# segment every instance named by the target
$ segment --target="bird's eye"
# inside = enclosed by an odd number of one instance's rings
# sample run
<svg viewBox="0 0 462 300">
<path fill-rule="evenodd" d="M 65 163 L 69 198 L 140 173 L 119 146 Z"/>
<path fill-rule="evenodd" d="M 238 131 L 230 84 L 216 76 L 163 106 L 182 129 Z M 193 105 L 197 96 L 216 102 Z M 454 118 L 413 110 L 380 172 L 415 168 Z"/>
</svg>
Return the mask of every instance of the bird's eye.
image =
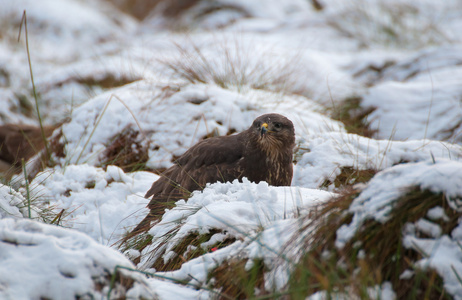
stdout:
<svg viewBox="0 0 462 300">
<path fill-rule="evenodd" d="M 261 127 L 261 123 L 259 122 L 255 122 L 254 125 L 256 128 L 260 128 Z"/>
<path fill-rule="evenodd" d="M 280 123 L 274 123 L 274 127 L 276 130 L 280 130 L 282 128 L 282 124 Z"/>
</svg>

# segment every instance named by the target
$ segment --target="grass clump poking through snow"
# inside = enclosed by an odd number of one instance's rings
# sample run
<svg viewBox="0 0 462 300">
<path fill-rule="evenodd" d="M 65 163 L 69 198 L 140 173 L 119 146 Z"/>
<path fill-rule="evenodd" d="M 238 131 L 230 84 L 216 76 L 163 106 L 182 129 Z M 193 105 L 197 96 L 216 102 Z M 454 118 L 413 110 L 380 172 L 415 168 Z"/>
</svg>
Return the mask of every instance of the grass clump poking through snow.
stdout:
<svg viewBox="0 0 462 300">
<path fill-rule="evenodd" d="M 441 228 L 440 235 L 449 235 L 458 224 L 460 213 L 450 207 L 444 194 L 413 188 L 397 199 L 387 222 L 383 223 L 376 220 L 366 220 L 349 241 L 342 247 L 335 243 L 339 228 L 351 222 L 353 214 L 347 211 L 358 193 L 351 190 L 323 205 L 318 216 L 309 222 L 305 229 L 316 228 L 304 238 L 309 250 L 302 256 L 290 279 L 289 292 L 292 299 L 302 299 L 318 291 L 322 291 L 333 297 L 340 294 L 355 295 L 362 299 L 377 297 L 372 290 L 375 286 L 381 286 L 387 282 L 391 284 L 398 299 L 452 299 L 443 286 L 443 280 L 434 269 L 417 267 L 417 262 L 426 256 L 431 249 L 416 250 L 403 244 L 403 237 L 413 224 L 418 224 L 428 218 L 430 209 L 441 208 L 446 217 L 432 222 Z M 420 238 L 434 238 L 429 232 L 416 225 L 415 235 Z"/>
<path fill-rule="evenodd" d="M 208 277 L 213 278 L 213 286 L 219 289 L 222 295 L 226 295 L 228 299 L 251 299 L 256 297 L 258 292 L 258 297 L 263 297 L 266 295 L 264 286 L 265 282 L 264 275 L 266 268 L 263 259 L 255 259 L 251 261 L 234 259 L 223 263 L 212 271 Z M 250 268 L 247 267 L 250 261 L 252 263 Z"/>
<path fill-rule="evenodd" d="M 178 223 L 188 219 L 185 217 L 180 220 L 176 220 L 172 222 L 168 222 L 168 226 L 172 226 L 169 231 L 154 239 L 151 235 L 146 232 L 147 228 L 140 232 L 135 231 L 128 233 L 120 243 L 121 252 L 129 251 L 132 249 L 142 252 L 146 247 L 150 247 L 154 243 L 153 249 L 148 253 L 151 267 L 161 272 L 177 270 L 186 262 L 201 256 L 205 254 L 227 246 L 235 242 L 237 239 L 218 229 L 211 229 L 206 233 L 191 232 L 185 235 L 180 238 L 176 236 L 181 227 Z M 153 220 L 155 226 L 162 218 L 163 213 L 175 207 L 175 202 L 170 201 L 168 202 L 156 202 L 157 206 L 154 214 L 159 220 Z M 198 210 L 195 208 L 182 208 L 182 210 L 188 211 L 186 215 L 193 214 Z M 132 258 L 133 262 L 138 264 L 141 258 L 139 255 Z"/>
<path fill-rule="evenodd" d="M 92 89 L 95 87 L 103 89 L 109 89 L 122 86 L 130 83 L 140 79 L 136 77 L 133 78 L 121 76 L 116 76 L 110 73 L 107 73 L 102 75 L 97 78 L 93 77 L 77 78 L 75 81 L 86 86 L 90 89 Z"/>
<path fill-rule="evenodd" d="M 146 163 L 149 159 L 148 150 L 148 146 L 144 146 L 140 140 L 139 136 L 139 132 L 129 128 L 128 128 L 110 140 L 102 156 L 103 156 L 101 163 L 102 167 L 107 167 L 107 165 L 115 165 L 121 168 L 125 172 L 131 172 L 135 171 L 146 170 Z"/>
<path fill-rule="evenodd" d="M 408 1 L 393 1 L 393 5 L 388 1 L 373 1 L 361 0 L 342 4 L 343 7 L 333 16 L 329 19 L 329 24 L 347 37 L 352 37 L 356 39 L 365 47 L 370 47 L 374 45 L 383 45 L 389 47 L 404 48 L 406 49 L 419 48 L 430 45 L 449 43 L 450 39 L 440 27 L 441 15 L 447 7 L 443 8 L 429 2 L 424 4 L 419 4 Z"/>
<path fill-rule="evenodd" d="M 374 108 L 363 109 L 361 106 L 362 97 L 351 97 L 346 99 L 332 108 L 331 111 L 332 118 L 341 122 L 345 125 L 345 128 L 349 134 L 350 133 L 356 134 L 367 137 L 372 137 L 377 131 L 370 128 L 370 121 L 368 121 L 368 117 L 374 110 Z"/>
<path fill-rule="evenodd" d="M 338 259 L 331 254 L 327 257 L 325 250 L 334 249 L 335 235 L 336 230 L 343 224 L 351 221 L 351 216 L 343 212 L 348 209 L 356 194 L 354 191 L 350 190 L 349 194 L 345 191 L 341 197 L 335 198 L 321 206 L 319 210 L 319 214 L 309 221 L 307 226 L 301 229 L 302 232 L 311 228 L 316 228 L 304 239 L 308 242 L 311 238 L 313 242 L 303 247 L 309 249 L 301 258 L 300 262 L 296 265 L 291 275 L 288 288 L 292 299 L 304 299 L 309 295 L 321 290 L 326 291 L 333 291 L 335 286 L 339 292 L 337 285 L 342 286 L 346 279 L 347 274 L 346 271 L 339 268 L 336 263 Z"/>
<path fill-rule="evenodd" d="M 236 180 L 232 183 L 217 183 L 209 185 L 201 192 L 193 192 L 187 203 L 183 200 L 177 201 L 174 207 L 164 213 L 161 220 L 147 232 L 152 238 L 150 244 L 135 252 L 128 249 L 127 254 L 138 259 L 137 266 L 141 269 L 152 269 L 179 282 L 219 291 L 224 298 L 251 298 L 270 295 L 284 286 L 288 277 L 290 260 L 283 251 L 284 246 L 298 229 L 298 217 L 304 212 L 310 211 L 313 205 L 331 198 L 331 193 L 319 190 L 290 187 L 273 187 L 264 182 L 258 184 L 252 183 L 244 179 L 241 183 Z"/>
<path fill-rule="evenodd" d="M 327 188 L 334 183 L 335 188 L 341 190 L 352 186 L 359 183 L 366 183 L 379 171 L 371 169 L 362 170 L 351 167 L 341 167 L 341 173 L 337 176 L 336 176 L 334 181 L 332 182 L 328 179 L 325 180 L 321 186 L 321 188 Z"/>
<path fill-rule="evenodd" d="M 172 71 L 173 75 L 190 83 L 213 83 L 223 88 L 230 89 L 235 89 L 240 92 L 244 91 L 249 88 L 267 90 L 275 92 L 280 92 L 289 94 L 302 93 L 297 85 L 297 76 L 301 73 L 298 66 L 298 57 L 295 55 L 291 57 L 275 55 L 265 48 L 257 49 L 253 46 L 235 40 L 231 42 L 225 41 L 210 48 L 205 48 L 191 42 L 191 46 L 187 47 L 177 44 L 176 47 L 178 51 L 177 55 L 172 59 L 164 59 L 161 63 L 165 65 L 168 70 Z M 256 52 L 260 53 L 257 60 L 253 54 Z"/>
<path fill-rule="evenodd" d="M 176 244 L 170 251 L 171 259 L 166 261 L 163 257 L 160 257 L 154 262 L 153 267 L 158 271 L 170 271 L 179 269 L 184 262 L 189 261 L 210 252 L 231 244 L 237 240 L 234 238 L 228 238 L 222 241 L 211 243 L 211 239 L 216 234 L 220 236 L 221 232 L 217 230 L 212 230 L 207 234 L 203 234 L 191 233 Z M 162 243 L 161 246 L 165 246 Z"/>
</svg>

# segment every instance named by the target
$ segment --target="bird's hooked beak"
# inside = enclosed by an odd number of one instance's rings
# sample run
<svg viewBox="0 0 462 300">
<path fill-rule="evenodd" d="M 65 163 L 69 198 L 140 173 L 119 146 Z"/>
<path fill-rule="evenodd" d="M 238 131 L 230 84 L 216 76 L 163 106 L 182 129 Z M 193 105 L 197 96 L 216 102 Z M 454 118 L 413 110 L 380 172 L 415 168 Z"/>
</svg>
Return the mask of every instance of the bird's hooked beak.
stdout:
<svg viewBox="0 0 462 300">
<path fill-rule="evenodd" d="M 261 126 L 261 129 L 260 132 L 262 138 L 268 131 L 268 125 L 267 123 L 263 123 Z"/>
</svg>

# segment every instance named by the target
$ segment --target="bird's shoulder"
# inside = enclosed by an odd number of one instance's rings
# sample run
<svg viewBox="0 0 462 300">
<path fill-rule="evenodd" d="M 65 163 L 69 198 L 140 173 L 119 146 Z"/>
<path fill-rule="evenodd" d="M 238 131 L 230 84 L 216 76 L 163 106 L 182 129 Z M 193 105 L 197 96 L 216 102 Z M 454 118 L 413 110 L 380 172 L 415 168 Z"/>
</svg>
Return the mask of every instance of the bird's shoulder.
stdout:
<svg viewBox="0 0 462 300">
<path fill-rule="evenodd" d="M 239 160 L 243 154 L 244 147 L 245 131 L 238 134 L 227 136 L 222 136 L 210 138 L 201 141 L 189 149 L 181 156 L 177 159 L 176 164 L 185 167 L 195 168 L 214 164 L 229 163 Z"/>
</svg>

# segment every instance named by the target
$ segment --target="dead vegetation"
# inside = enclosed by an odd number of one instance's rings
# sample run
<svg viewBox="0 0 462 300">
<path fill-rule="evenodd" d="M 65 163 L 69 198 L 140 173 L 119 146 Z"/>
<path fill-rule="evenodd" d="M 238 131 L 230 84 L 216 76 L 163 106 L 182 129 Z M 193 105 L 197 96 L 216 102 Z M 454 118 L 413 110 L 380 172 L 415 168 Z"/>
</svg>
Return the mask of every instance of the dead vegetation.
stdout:
<svg viewBox="0 0 462 300">
<path fill-rule="evenodd" d="M 47 140 L 44 141 L 40 127 L 25 125 L 7 124 L 0 126 L 0 172 L 2 172 L 5 179 L 10 179 L 12 175 L 22 172 L 23 164 L 33 157 L 40 154 L 45 147 Z M 46 126 L 43 133 L 46 138 L 50 137 L 56 127 L 54 126 Z M 40 156 L 38 159 L 43 163 L 44 159 Z"/>
<path fill-rule="evenodd" d="M 371 120 L 368 120 L 369 115 L 376 109 L 371 108 L 365 109 L 361 107 L 362 97 L 351 97 L 346 99 L 339 104 L 331 108 L 330 113 L 333 119 L 342 122 L 345 126 L 345 128 L 349 133 L 361 135 L 362 136 L 372 138 L 377 131 L 370 128 L 370 124 Z"/>
<path fill-rule="evenodd" d="M 113 3 L 120 10 L 131 15 L 140 20 L 144 19 L 152 13 L 156 9 L 160 8 L 162 14 L 167 17 L 173 18 L 177 17 L 186 10 L 197 4 L 199 0 L 134 0 L 106 0 Z"/>
<path fill-rule="evenodd" d="M 436 44 L 450 43 L 451 39 L 439 26 L 439 13 L 434 8 L 435 14 L 427 15 L 422 14 L 423 9 L 421 5 L 406 3 L 396 3 L 392 5 L 385 1 L 378 1 L 374 3 L 364 0 L 359 1 L 347 2 L 342 5 L 342 9 L 334 16 L 330 17 L 329 24 L 345 36 L 354 38 L 359 42 L 362 47 L 370 47 L 373 45 L 380 45 L 392 48 L 393 47 L 404 49 L 414 49 Z M 432 11 L 430 7 L 426 7 L 427 11 Z"/>
<path fill-rule="evenodd" d="M 132 78 L 128 76 L 124 76 L 118 77 L 112 74 L 108 73 L 100 78 L 89 77 L 83 78 L 77 78 L 75 81 L 86 86 L 90 88 L 96 87 L 100 87 L 104 89 L 108 89 L 122 86 L 131 83 L 141 78 Z M 62 85 L 63 83 L 59 83 Z"/>
<path fill-rule="evenodd" d="M 207 51 L 197 44 L 191 41 L 189 46 L 176 45 L 177 51 L 177 56 L 172 59 L 167 59 L 160 61 L 173 75 L 190 83 L 213 83 L 223 88 L 230 89 L 234 89 L 240 92 L 250 88 L 265 90 L 286 94 L 300 94 L 304 95 L 312 93 L 304 86 L 300 86 L 298 82 L 302 72 L 299 66 L 299 58 L 297 54 L 292 57 L 281 57 L 274 55 L 269 47 L 266 49 L 254 49 L 237 40 L 227 41 L 225 40 L 213 47 L 214 52 L 218 54 L 213 56 L 208 55 Z M 255 57 L 250 54 L 257 51 L 260 52 L 259 58 L 255 62 Z"/>
<path fill-rule="evenodd" d="M 404 226 L 426 217 L 429 209 L 438 206 L 443 207 L 446 214 L 449 218 L 445 221 L 438 221 L 444 234 L 449 234 L 457 226 L 460 214 L 449 206 L 444 194 L 436 194 L 429 191 L 414 188 L 397 199 L 390 215 L 390 219 L 385 224 L 371 219 L 365 222 L 351 240 L 342 248 L 335 247 L 336 232 L 344 224 L 350 223 L 353 215 L 346 210 L 358 194 L 355 190 L 351 190 L 323 205 L 318 216 L 308 222 L 305 231 L 315 225 L 315 231 L 309 234 L 307 240 L 311 241 L 303 248 L 307 249 L 292 274 L 288 291 L 293 299 L 302 299 L 318 291 L 325 291 L 332 297 L 339 293 L 357 296 L 361 299 L 370 299 L 370 293 L 369 288 L 388 282 L 392 285 L 398 299 L 452 299 L 444 289 L 441 277 L 432 269 L 423 270 L 415 266 L 416 261 L 422 258 L 426 254 L 403 247 L 402 238 Z M 411 270 L 413 274 L 412 278 L 404 279 L 399 277 L 406 270 Z M 425 237 L 425 233 L 418 233 L 418 237 Z"/>
<path fill-rule="evenodd" d="M 116 136 L 110 139 L 103 154 L 101 156 L 101 160 L 100 164 L 104 169 L 109 165 L 116 165 L 125 171 L 123 172 L 132 172 L 142 170 L 147 170 L 146 163 L 149 158 L 148 152 L 149 144 L 147 141 L 143 141 L 139 131 L 136 131 L 131 128 L 127 128 Z"/>
<path fill-rule="evenodd" d="M 238 260 L 234 259 L 223 263 L 212 271 L 209 275 L 209 280 L 213 278 L 213 282 L 212 286 L 220 290 L 221 299 L 253 299 L 257 297 L 261 297 L 265 295 L 269 295 L 269 293 L 265 292 L 265 285 L 264 274 L 267 270 L 263 260 L 251 260 L 252 265 L 249 269 L 247 266 L 250 261 L 244 260 Z"/>
<path fill-rule="evenodd" d="M 337 190 L 341 190 L 349 188 L 354 185 L 360 183 L 367 183 L 379 170 L 368 169 L 364 170 L 359 170 L 352 167 L 341 167 L 341 173 L 337 176 L 333 182 L 327 179 L 323 183 L 320 188 L 326 188 L 333 184 Z"/>
<path fill-rule="evenodd" d="M 183 263 L 203 255 L 209 252 L 215 251 L 220 248 L 228 246 L 236 241 L 234 237 L 229 237 L 220 242 L 210 245 L 206 243 L 216 234 L 224 233 L 215 229 L 207 234 L 202 234 L 192 233 L 187 236 L 176 244 L 171 250 L 175 253 L 175 256 L 165 262 L 162 255 L 154 261 L 152 267 L 159 271 L 170 271 L 179 269 Z M 207 247 L 203 245 L 207 244 Z"/>
</svg>

